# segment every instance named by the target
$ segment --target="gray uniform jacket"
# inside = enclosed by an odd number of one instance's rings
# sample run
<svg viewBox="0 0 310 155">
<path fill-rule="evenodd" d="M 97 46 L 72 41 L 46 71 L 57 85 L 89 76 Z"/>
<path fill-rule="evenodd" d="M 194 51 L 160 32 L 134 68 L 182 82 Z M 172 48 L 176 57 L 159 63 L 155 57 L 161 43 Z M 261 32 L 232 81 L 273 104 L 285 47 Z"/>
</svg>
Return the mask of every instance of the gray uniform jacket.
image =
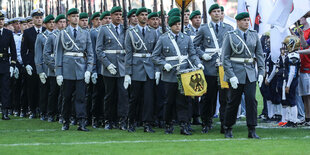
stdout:
<svg viewBox="0 0 310 155">
<path fill-rule="evenodd" d="M 76 39 L 74 37 L 74 32 L 71 31 L 70 26 L 60 32 L 57 38 L 56 53 L 56 76 L 61 75 L 63 75 L 63 78 L 67 80 L 80 80 L 84 79 L 84 75 L 86 71 L 92 72 L 94 60 L 93 57 L 94 57 L 92 47 L 90 36 L 89 32 L 78 27 Z M 79 56 L 76 56 L 66 55 L 66 52 L 83 53 L 84 55 L 83 57 Z M 75 42 L 75 44 L 79 47 L 77 48 L 74 46 L 72 41 L 70 41 L 69 37 L 70 35 L 71 39 Z M 66 33 L 64 32 L 67 32 L 69 36 L 68 37 Z"/>
<path fill-rule="evenodd" d="M 161 35 L 158 41 L 152 54 L 152 60 L 154 64 L 158 66 L 161 70 L 162 73 L 161 80 L 167 82 L 177 82 L 177 72 L 176 67 L 172 68 L 168 73 L 164 68 L 164 65 L 167 63 L 171 64 L 172 66 L 178 64 L 179 64 L 179 60 L 167 60 L 166 62 L 166 57 L 177 56 L 177 53 L 167 33 L 170 33 L 173 38 L 173 36 L 172 32 L 166 32 L 165 34 Z M 180 32 L 178 35 L 177 44 L 180 50 L 181 54 L 183 56 L 187 55 L 192 64 L 197 66 L 200 62 L 201 64 L 199 57 L 198 57 L 194 48 L 193 43 L 190 37 Z M 185 69 L 191 68 L 188 62 L 185 64 L 180 66 L 180 70 Z M 185 59 L 183 62 L 186 61 Z"/>
<path fill-rule="evenodd" d="M 150 56 L 148 57 L 139 57 L 134 55 L 137 54 L 149 54 L 151 55 L 156 44 L 158 39 L 157 36 L 156 32 L 154 29 L 150 29 L 147 25 L 145 28 L 145 37 L 143 37 L 141 30 L 140 31 L 138 24 L 135 28 L 131 28 L 127 33 L 125 41 L 126 56 L 125 57 L 125 71 L 126 75 L 131 75 L 132 80 L 137 81 L 146 81 L 147 79 L 147 75 L 150 79 L 154 79 L 155 73 L 155 68 Z M 137 33 L 142 40 L 142 41 L 138 38 Z M 144 43 L 145 47 L 143 45 Z"/>
<path fill-rule="evenodd" d="M 242 40 L 244 40 L 244 38 L 240 31 L 241 30 L 235 30 L 227 33 L 222 46 L 223 50 L 223 56 L 222 54 L 224 71 L 225 71 L 224 78 L 225 81 L 229 82 L 229 79 L 235 76 L 237 77 L 240 84 L 246 84 L 246 78 L 248 78 L 250 82 L 254 82 L 257 81 L 257 78 L 259 74 L 260 75 L 264 75 L 264 59 L 262 47 L 260 40 L 256 31 L 254 30 L 249 30 L 246 32 L 247 36 L 247 38 L 245 42 L 248 47 L 250 51 L 251 55 L 248 53 L 246 48 L 245 47 L 237 37 L 236 34 L 239 35 Z M 233 57 L 236 58 L 250 58 L 252 57 L 256 59 L 258 74 L 257 76 L 257 73 L 255 67 L 255 63 L 240 63 L 229 60 Z"/>
<path fill-rule="evenodd" d="M 218 33 L 216 33 L 215 26 L 214 28 L 212 23 L 202 25 L 199 30 L 193 42 L 196 50 L 200 58 L 202 58 L 203 54 L 206 54 L 205 49 L 210 48 L 215 48 L 215 45 L 212 36 L 209 26 L 211 25 L 212 26 L 215 33 L 216 37 L 218 40 L 219 48 L 221 48 L 223 43 L 224 35 L 227 32 L 233 30 L 233 27 L 228 24 L 221 22 L 220 24 Z M 213 55 L 211 60 L 207 61 L 206 61 L 202 59 L 204 67 L 205 67 L 204 72 L 205 75 L 208 76 L 218 76 L 216 60 L 219 56 L 218 53 L 217 53 Z"/>
<path fill-rule="evenodd" d="M 42 33 L 38 34 L 37 37 L 35 44 L 35 59 L 34 57 L 37 73 L 38 74 L 43 73 L 43 71 L 46 75 L 48 71 L 48 68 L 46 64 L 44 63 L 43 58 L 43 51 L 48 35 L 49 37 L 49 32 L 47 30 Z"/>
<path fill-rule="evenodd" d="M 54 30 L 53 32 L 49 34 L 48 38 L 44 47 L 43 56 L 43 60 L 46 65 L 47 63 L 48 69 L 47 76 L 50 76 L 55 77 L 55 56 L 56 40 L 59 33 L 59 30 Z"/>
<path fill-rule="evenodd" d="M 124 50 L 124 42 L 125 38 L 124 33 L 125 33 L 122 25 L 118 25 L 120 26 L 120 31 L 119 36 L 117 35 L 114 27 L 112 23 L 108 24 L 101 27 L 97 38 L 96 48 L 97 58 L 103 65 L 103 76 L 112 77 L 124 77 L 125 75 L 125 53 L 116 53 L 118 54 L 112 53 L 106 53 L 105 50 Z M 113 75 L 109 72 L 107 68 L 111 63 L 116 66 L 117 74 Z M 121 45 L 118 43 L 109 30 L 109 28 L 112 32 L 115 35 L 119 41 Z"/>
<path fill-rule="evenodd" d="M 102 74 L 103 70 L 102 72 L 102 63 L 99 63 L 101 62 L 97 59 L 96 48 L 97 37 L 99 33 L 100 27 L 96 28 L 92 28 L 90 31 L 90 35 L 92 43 L 92 47 L 94 52 L 94 62 L 93 73 L 95 73 Z"/>
</svg>

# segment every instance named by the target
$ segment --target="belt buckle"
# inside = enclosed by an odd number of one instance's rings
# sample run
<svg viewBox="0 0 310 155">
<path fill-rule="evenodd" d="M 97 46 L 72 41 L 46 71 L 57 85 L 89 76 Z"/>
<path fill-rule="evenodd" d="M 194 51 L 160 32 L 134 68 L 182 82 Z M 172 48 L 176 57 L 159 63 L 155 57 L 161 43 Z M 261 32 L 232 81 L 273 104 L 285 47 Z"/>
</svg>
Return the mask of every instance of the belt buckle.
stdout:
<svg viewBox="0 0 310 155">
<path fill-rule="evenodd" d="M 116 50 L 116 54 L 120 54 L 120 50 Z"/>
<path fill-rule="evenodd" d="M 79 55 L 76 53 L 74 53 L 73 56 L 77 57 Z"/>
<path fill-rule="evenodd" d="M 142 58 L 146 58 L 146 54 L 142 54 Z"/>
<path fill-rule="evenodd" d="M 249 59 L 245 59 L 244 61 L 245 63 L 249 63 Z"/>
<path fill-rule="evenodd" d="M 3 57 L 3 53 L 0 53 L 0 57 Z"/>
</svg>

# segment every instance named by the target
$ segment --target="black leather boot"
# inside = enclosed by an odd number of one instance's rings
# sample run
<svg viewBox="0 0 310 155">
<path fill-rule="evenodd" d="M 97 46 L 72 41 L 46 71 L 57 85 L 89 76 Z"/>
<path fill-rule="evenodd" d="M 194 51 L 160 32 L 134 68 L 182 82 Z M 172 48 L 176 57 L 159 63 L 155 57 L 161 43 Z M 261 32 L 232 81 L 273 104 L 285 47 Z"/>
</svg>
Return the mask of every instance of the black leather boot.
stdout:
<svg viewBox="0 0 310 155">
<path fill-rule="evenodd" d="M 128 130 L 128 132 L 135 132 L 136 130 L 135 131 L 135 127 L 134 123 L 129 123 Z"/>
<path fill-rule="evenodd" d="M 192 134 L 188 129 L 187 123 L 182 122 L 180 126 L 181 130 L 180 128 L 180 133 L 184 135 L 192 135 Z"/>
<path fill-rule="evenodd" d="M 225 138 L 233 138 L 232 129 L 231 127 L 224 127 L 225 131 L 225 135 L 224 133 Z"/>
<path fill-rule="evenodd" d="M 63 120 L 63 124 L 62 129 L 64 131 L 69 130 L 70 122 L 69 120 Z"/>
<path fill-rule="evenodd" d="M 256 134 L 255 127 L 249 127 L 248 130 L 248 138 L 259 139 L 261 138 Z"/>
<path fill-rule="evenodd" d="M 204 133 L 202 134 L 208 133 L 209 129 L 208 125 L 206 124 L 208 123 L 203 122 L 202 125 L 202 129 L 201 133 Z"/>
<path fill-rule="evenodd" d="M 121 130 L 125 130 L 123 131 L 127 130 L 127 123 L 126 125 L 127 118 L 125 117 L 121 117 L 120 120 L 119 125 L 119 129 Z"/>
<path fill-rule="evenodd" d="M 144 123 L 144 132 L 153 133 L 155 132 L 152 128 L 150 124 L 151 123 Z"/>
<path fill-rule="evenodd" d="M 195 125 L 201 125 L 202 123 L 199 118 L 200 117 L 194 117 L 193 120 L 192 124 Z"/>
<path fill-rule="evenodd" d="M 86 131 L 86 132 L 90 130 L 86 128 L 86 124 L 87 122 L 86 121 L 88 120 L 84 119 L 79 119 L 79 125 L 77 129 L 79 131 Z"/>
<path fill-rule="evenodd" d="M 10 117 L 8 115 L 8 110 L 7 109 L 3 109 L 2 112 L 2 120 L 10 120 Z"/>
<path fill-rule="evenodd" d="M 104 129 L 107 130 L 112 130 L 113 126 L 111 121 L 106 120 L 105 122 L 105 126 Z"/>
<path fill-rule="evenodd" d="M 165 134 L 173 134 L 174 129 L 172 124 L 171 123 L 167 123 L 165 127 Z"/>
</svg>

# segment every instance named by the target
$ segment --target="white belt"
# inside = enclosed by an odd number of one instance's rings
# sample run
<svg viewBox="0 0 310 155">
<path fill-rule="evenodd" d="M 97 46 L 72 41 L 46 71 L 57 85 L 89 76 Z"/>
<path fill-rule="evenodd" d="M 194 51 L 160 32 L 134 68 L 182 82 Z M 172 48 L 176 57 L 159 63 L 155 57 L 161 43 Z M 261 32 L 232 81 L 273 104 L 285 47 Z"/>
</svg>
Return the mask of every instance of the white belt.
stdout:
<svg viewBox="0 0 310 155">
<path fill-rule="evenodd" d="M 106 50 L 103 52 L 107 53 L 112 54 L 124 54 L 125 52 L 125 50 Z"/>
<path fill-rule="evenodd" d="M 56 54 L 51 54 L 51 57 L 54 57 L 55 55 Z"/>
<path fill-rule="evenodd" d="M 214 48 L 206 48 L 205 51 L 207 53 L 211 53 L 220 52 L 221 50 L 221 48 L 218 49 Z"/>
<path fill-rule="evenodd" d="M 174 56 L 166 57 L 165 60 L 167 61 L 180 60 L 178 59 L 184 60 L 188 58 L 188 56 L 187 55 L 183 55 L 181 56 Z"/>
<path fill-rule="evenodd" d="M 134 53 L 133 56 L 136 57 L 144 58 L 147 57 L 151 57 L 151 54 L 149 53 Z"/>
<path fill-rule="evenodd" d="M 84 53 L 76 52 L 65 52 L 64 55 L 71 56 L 80 57 L 84 57 Z"/>
<path fill-rule="evenodd" d="M 234 62 L 243 63 L 253 63 L 254 61 L 254 59 L 252 58 L 243 58 L 231 57 L 230 60 Z"/>
</svg>

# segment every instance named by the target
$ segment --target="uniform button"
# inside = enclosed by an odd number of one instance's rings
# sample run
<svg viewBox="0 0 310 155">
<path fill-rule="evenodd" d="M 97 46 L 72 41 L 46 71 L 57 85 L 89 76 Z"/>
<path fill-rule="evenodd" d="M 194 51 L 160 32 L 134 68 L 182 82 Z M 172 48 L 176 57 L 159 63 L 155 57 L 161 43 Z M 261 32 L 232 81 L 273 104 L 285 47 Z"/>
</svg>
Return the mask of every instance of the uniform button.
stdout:
<svg viewBox="0 0 310 155">
<path fill-rule="evenodd" d="M 244 66 L 246 66 L 246 63 L 244 63 Z"/>
<path fill-rule="evenodd" d="M 144 61 L 143 61 L 144 63 L 146 62 Z"/>
</svg>

